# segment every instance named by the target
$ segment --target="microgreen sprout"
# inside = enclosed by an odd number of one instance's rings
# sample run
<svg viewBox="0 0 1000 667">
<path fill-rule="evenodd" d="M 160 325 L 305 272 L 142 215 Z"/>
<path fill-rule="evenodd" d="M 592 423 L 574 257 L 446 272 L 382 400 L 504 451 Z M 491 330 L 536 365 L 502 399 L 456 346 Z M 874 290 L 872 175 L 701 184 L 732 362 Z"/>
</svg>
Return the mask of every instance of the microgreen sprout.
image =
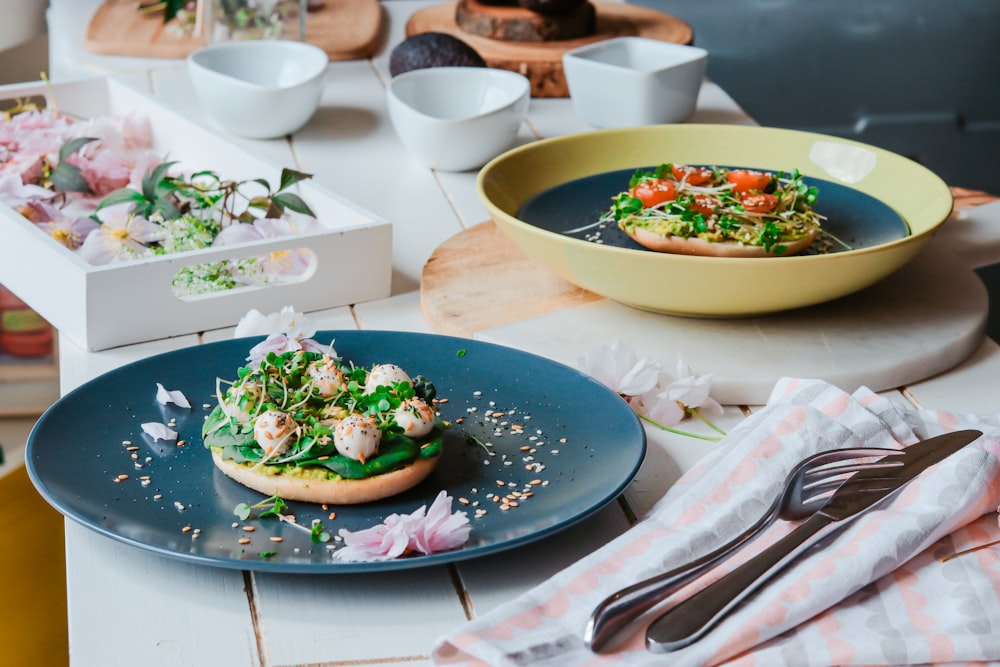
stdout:
<svg viewBox="0 0 1000 667">
<path fill-rule="evenodd" d="M 465 436 L 467 443 L 471 445 L 477 445 L 482 448 L 488 453 L 492 452 L 490 448 L 492 445 L 483 441 L 475 435 L 471 433 L 466 433 Z"/>
<path fill-rule="evenodd" d="M 298 529 L 308 532 L 313 543 L 324 543 L 330 541 L 331 535 L 325 530 L 321 521 L 315 519 L 309 528 L 303 526 L 296 521 L 293 516 L 287 514 L 288 504 L 276 494 L 275 495 L 253 504 L 241 503 L 235 508 L 234 512 L 240 519 L 245 521 L 251 518 L 255 510 L 259 511 L 255 518 L 259 519 L 274 518 Z"/>
<path fill-rule="evenodd" d="M 266 518 L 270 517 L 281 516 L 281 512 L 287 509 L 287 505 L 276 493 L 275 495 L 253 504 L 241 503 L 235 507 L 234 513 L 242 520 L 248 520 L 256 509 L 260 511 L 256 518 Z"/>
</svg>

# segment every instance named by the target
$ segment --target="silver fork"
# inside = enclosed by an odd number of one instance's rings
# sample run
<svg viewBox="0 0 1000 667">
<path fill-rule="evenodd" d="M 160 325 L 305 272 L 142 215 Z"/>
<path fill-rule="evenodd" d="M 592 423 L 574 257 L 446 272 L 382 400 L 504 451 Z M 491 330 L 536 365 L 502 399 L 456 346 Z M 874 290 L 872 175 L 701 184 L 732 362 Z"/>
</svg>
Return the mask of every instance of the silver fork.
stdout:
<svg viewBox="0 0 1000 667">
<path fill-rule="evenodd" d="M 845 448 L 820 452 L 801 461 L 787 476 L 782 491 L 763 515 L 745 530 L 727 543 L 689 563 L 624 588 L 605 599 L 595 608 L 584 631 L 584 642 L 593 652 L 600 652 L 618 632 L 642 614 L 721 561 L 743 544 L 766 529 L 778 519 L 799 520 L 820 509 L 833 492 L 842 486 L 851 484 L 850 477 L 858 471 L 902 466 L 902 460 L 886 460 L 904 454 L 903 450 L 876 448 Z M 862 489 L 866 492 L 880 490 L 870 477 Z M 881 457 L 873 461 L 859 461 L 871 457 Z M 893 477 L 886 475 L 885 482 L 889 483 Z"/>
</svg>

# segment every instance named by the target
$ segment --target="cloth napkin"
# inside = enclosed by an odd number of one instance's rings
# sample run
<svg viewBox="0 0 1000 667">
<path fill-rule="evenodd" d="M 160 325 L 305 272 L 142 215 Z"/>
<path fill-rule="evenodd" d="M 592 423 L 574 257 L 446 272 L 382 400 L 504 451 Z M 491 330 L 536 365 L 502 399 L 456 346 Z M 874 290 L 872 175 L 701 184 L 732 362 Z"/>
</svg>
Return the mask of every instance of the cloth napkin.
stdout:
<svg viewBox="0 0 1000 667">
<path fill-rule="evenodd" d="M 516 599 L 471 622 L 437 641 L 432 656 L 434 664 L 474 666 L 571 665 L 792 665 L 799 667 L 838 665 L 960 664 L 975 661 L 1000 661 L 1000 547 L 984 549 L 940 563 L 939 557 L 1000 538 L 996 512 L 1000 499 L 1000 419 L 912 408 L 862 388 L 851 395 L 823 381 L 784 378 L 776 384 L 766 406 L 740 423 L 638 522 L 621 536 Z M 583 645 L 582 632 L 594 606 L 620 588 L 694 558 L 722 544 L 761 514 L 781 488 L 786 475 L 799 460 L 821 450 L 862 446 L 898 448 L 929 437 L 964 428 L 979 428 L 985 435 L 919 476 L 891 501 L 866 514 L 787 568 L 700 640 L 671 654 L 652 654 L 644 649 L 645 625 L 675 601 L 669 601 L 650 611 L 612 654 L 595 655 Z M 687 596 L 793 529 L 791 524 L 779 521 L 738 556 L 682 589 L 677 599 Z"/>
</svg>

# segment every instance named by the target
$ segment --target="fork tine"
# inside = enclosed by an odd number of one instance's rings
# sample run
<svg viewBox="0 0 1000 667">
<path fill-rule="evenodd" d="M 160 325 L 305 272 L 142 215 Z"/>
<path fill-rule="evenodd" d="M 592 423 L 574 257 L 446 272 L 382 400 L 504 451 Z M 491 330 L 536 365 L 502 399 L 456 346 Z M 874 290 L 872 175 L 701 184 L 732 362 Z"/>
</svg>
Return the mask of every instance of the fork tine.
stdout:
<svg viewBox="0 0 1000 667">
<path fill-rule="evenodd" d="M 803 505 L 807 505 L 819 502 L 824 502 L 835 492 L 841 488 L 854 486 L 857 492 L 862 493 L 887 491 L 895 487 L 897 477 L 890 475 L 875 477 L 867 477 L 862 480 L 850 478 L 839 480 L 830 480 L 819 482 L 812 486 L 802 488 L 814 493 L 801 501 Z"/>
</svg>

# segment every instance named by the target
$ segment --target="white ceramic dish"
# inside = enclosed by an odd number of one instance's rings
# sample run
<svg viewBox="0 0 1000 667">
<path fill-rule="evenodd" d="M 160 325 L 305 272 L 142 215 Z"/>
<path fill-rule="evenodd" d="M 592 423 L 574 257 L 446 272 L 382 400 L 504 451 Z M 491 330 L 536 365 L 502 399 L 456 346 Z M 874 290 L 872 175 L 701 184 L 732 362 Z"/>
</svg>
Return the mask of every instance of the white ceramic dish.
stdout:
<svg viewBox="0 0 1000 667">
<path fill-rule="evenodd" d="M 692 115 L 707 66 L 708 52 L 701 48 L 637 36 L 625 36 L 593 43 L 567 51 L 563 56 L 563 65 L 571 100 L 578 115 L 589 124 L 597 128 L 613 128 L 683 122 Z"/>
<path fill-rule="evenodd" d="M 511 146 L 526 113 L 530 99 L 530 82 L 524 75 L 505 70 L 480 67 L 433 67 L 406 72 L 391 79 L 387 92 L 388 109 L 393 126 L 402 143 L 416 160 L 428 167 L 445 171 L 463 171 L 479 167 Z"/>
<path fill-rule="evenodd" d="M 322 94 L 323 80 L 329 61 L 326 51 L 307 43 L 283 40 L 258 40 L 219 43 L 194 51 L 186 60 L 196 95 L 214 119 L 227 131 L 243 137 L 261 139 L 280 137 L 300 129 L 314 114 Z"/>
</svg>

